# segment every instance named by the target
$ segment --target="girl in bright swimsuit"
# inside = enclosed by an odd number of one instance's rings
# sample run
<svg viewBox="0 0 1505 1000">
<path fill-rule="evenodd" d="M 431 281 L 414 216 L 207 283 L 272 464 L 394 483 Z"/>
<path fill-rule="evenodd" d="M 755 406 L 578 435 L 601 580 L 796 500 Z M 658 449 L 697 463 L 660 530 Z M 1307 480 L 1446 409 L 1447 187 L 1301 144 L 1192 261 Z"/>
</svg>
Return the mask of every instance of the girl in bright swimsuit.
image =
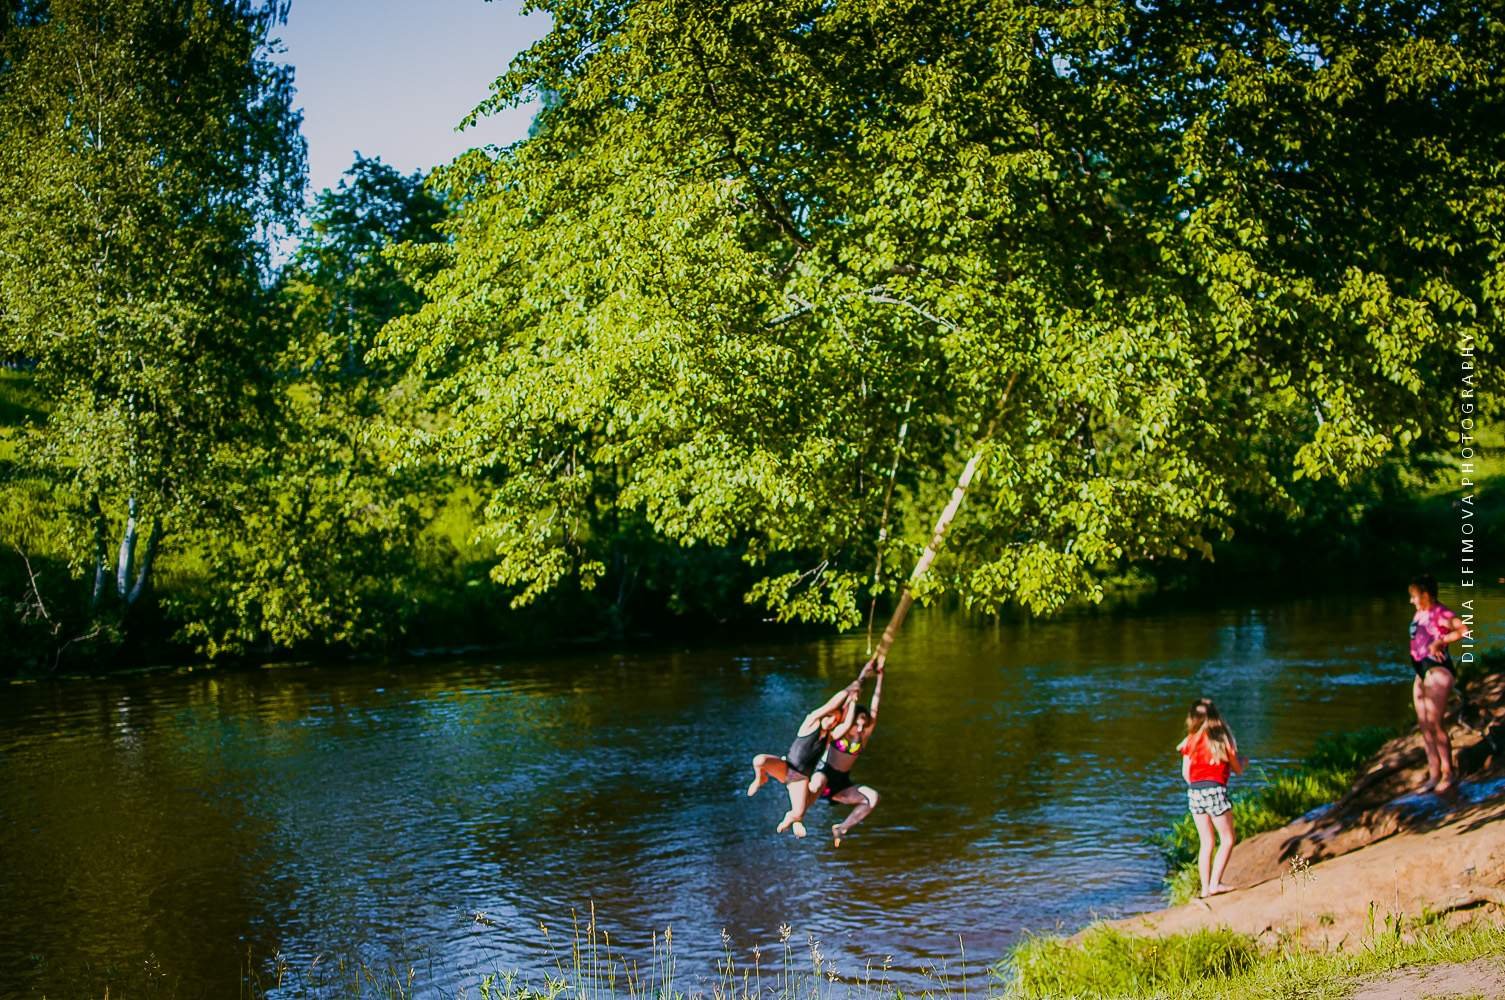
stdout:
<svg viewBox="0 0 1505 1000">
<path fill-rule="evenodd" d="M 809 783 L 810 797 L 855 806 L 845 819 L 832 827 L 833 843 L 838 847 L 852 828 L 868 816 L 878 804 L 879 796 L 876 790 L 867 785 L 855 785 L 849 774 L 860 754 L 870 740 L 876 725 L 884 674 L 884 659 L 878 658 L 871 664 L 876 670 L 877 679 L 870 707 L 859 707 L 831 732 L 825 755 Z"/>
<path fill-rule="evenodd" d="M 796 837 L 803 838 L 806 834 L 802 819 L 808 800 L 810 779 L 825 750 L 831 733 L 841 727 L 849 728 L 856 711 L 856 701 L 861 684 L 861 676 L 805 717 L 787 753 L 781 757 L 765 754 L 755 755 L 752 763 L 755 775 L 747 791 L 748 796 L 753 796 L 771 776 L 785 785 L 789 796 L 790 808 L 777 827 L 778 833 L 792 828 Z"/>
<path fill-rule="evenodd" d="M 1448 645 L 1469 635 L 1469 630 L 1453 612 L 1437 600 L 1437 582 L 1430 574 L 1422 574 L 1412 579 L 1408 589 L 1410 604 L 1416 609 L 1410 624 L 1410 650 L 1415 678 L 1413 685 L 1413 701 L 1427 758 L 1428 778 L 1420 791 L 1446 794 L 1454 788 L 1455 779 L 1450 741 L 1444 721 L 1448 699 L 1456 679 Z"/>
</svg>

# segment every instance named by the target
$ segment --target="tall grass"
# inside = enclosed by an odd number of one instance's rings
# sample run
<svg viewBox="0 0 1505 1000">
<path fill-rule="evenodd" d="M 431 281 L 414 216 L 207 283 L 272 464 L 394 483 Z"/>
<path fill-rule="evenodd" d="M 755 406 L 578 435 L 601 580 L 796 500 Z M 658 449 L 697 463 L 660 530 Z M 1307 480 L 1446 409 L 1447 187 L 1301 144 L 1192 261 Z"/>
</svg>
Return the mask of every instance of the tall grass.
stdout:
<svg viewBox="0 0 1505 1000">
<path fill-rule="evenodd" d="M 1232 798 L 1234 820 L 1240 839 L 1279 828 L 1318 807 L 1333 802 L 1347 792 L 1363 766 L 1397 731 L 1382 727 L 1371 727 L 1352 732 L 1322 737 L 1297 768 L 1272 775 L 1261 773 L 1263 784 L 1252 792 L 1235 793 Z M 1199 889 L 1197 862 L 1199 841 L 1194 822 L 1189 814 L 1181 816 L 1168 833 L 1152 838 L 1165 855 L 1169 871 L 1166 878 L 1166 896 L 1173 905 L 1192 899 Z"/>
<path fill-rule="evenodd" d="M 890 977 L 890 962 L 855 970 L 838 970 L 824 953 L 820 940 L 809 934 L 799 943 L 791 926 L 781 925 L 778 945 L 766 951 L 755 946 L 744 960 L 737 957 L 728 932 L 722 931 L 722 955 L 716 962 L 714 979 L 699 974 L 686 981 L 676 956 L 672 926 L 651 935 L 645 965 L 624 952 L 608 931 L 598 925 L 593 905 L 583 919 L 573 919 L 565 941 L 540 922 L 539 935 L 550 957 L 542 971 L 530 977 L 506 968 L 475 974 L 459 985 L 444 986 L 431 961 L 370 961 L 354 955 L 340 958 L 319 957 L 299 966 L 277 955 L 269 962 L 255 963 L 248 953 L 242 977 L 241 1000 L 279 1000 L 290 997 L 341 1000 L 407 1000 L 414 997 L 438 997 L 473 1000 L 675 1000 L 682 997 L 710 1000 L 844 1000 L 904 997 Z M 945 968 L 926 971 L 920 996 L 970 1000 L 964 964 L 960 980 L 953 980 Z M 475 921 L 490 926 L 490 920 L 478 912 Z"/>
<path fill-rule="evenodd" d="M 1174 985 L 1227 976 L 1246 970 L 1260 959 L 1260 950 L 1252 939 L 1226 929 L 1205 930 L 1161 939 L 1129 934 L 1101 925 L 1087 932 L 1077 944 L 1055 937 L 1031 937 L 1015 949 L 1005 965 L 1010 995 L 1023 998 L 1097 995 L 1124 996 L 1151 994 Z"/>
<path fill-rule="evenodd" d="M 1090 929 L 1075 943 L 1048 937 L 1028 938 L 993 970 L 993 980 L 983 989 L 936 973 L 908 992 L 909 1000 L 1086 1000 L 1206 1000 L 1287 1000 L 1348 997 L 1359 978 L 1408 966 L 1458 962 L 1505 953 L 1505 930 L 1480 919 L 1456 929 L 1437 919 L 1407 920 L 1393 915 L 1368 930 L 1362 940 L 1343 953 L 1309 951 L 1288 940 L 1263 950 L 1254 939 L 1223 929 L 1157 938 L 1137 937 L 1101 925 Z M 408 1000 L 417 996 L 462 1000 L 906 1000 L 906 992 L 890 979 L 886 967 L 843 977 L 831 968 L 813 937 L 798 945 L 789 927 L 781 928 L 780 943 L 766 955 L 755 947 L 748 962 L 737 962 L 726 934 L 714 978 L 685 979 L 675 960 L 672 928 L 654 935 L 646 968 L 627 960 L 594 921 L 573 928 L 570 941 L 555 948 L 552 967 L 529 979 L 508 970 L 478 974 L 458 986 L 440 986 L 428 964 L 316 960 L 306 969 L 295 969 L 282 959 L 245 977 L 241 1000 L 318 997 L 334 1000 Z"/>
</svg>

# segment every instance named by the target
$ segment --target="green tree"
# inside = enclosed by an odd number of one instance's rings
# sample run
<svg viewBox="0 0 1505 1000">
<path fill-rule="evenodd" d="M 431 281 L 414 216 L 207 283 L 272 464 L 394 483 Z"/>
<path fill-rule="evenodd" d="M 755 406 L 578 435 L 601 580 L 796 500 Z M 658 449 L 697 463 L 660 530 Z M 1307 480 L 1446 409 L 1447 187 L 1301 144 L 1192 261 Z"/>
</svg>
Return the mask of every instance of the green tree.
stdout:
<svg viewBox="0 0 1505 1000">
<path fill-rule="evenodd" d="M 1239 496 L 1280 504 L 1297 476 L 1345 480 L 1407 447 L 1435 446 L 1448 423 L 1459 339 L 1493 351 L 1501 290 L 1500 23 L 1468 5 L 1179 3 L 1048 6 L 1021 2 L 734 2 L 554 0 L 552 33 L 514 62 L 479 115 L 542 92 L 558 98 L 535 136 L 496 157 L 473 152 L 443 174 L 459 205 L 447 246 L 412 253 L 441 267 L 421 312 L 388 328 L 388 354 L 408 358 L 428 380 L 436 416 L 416 444 L 498 484 L 486 515 L 500 580 L 526 602 L 572 575 L 588 583 L 607 573 L 612 518 L 629 511 L 683 546 L 732 547 L 765 574 L 749 595 L 783 617 L 855 623 L 867 589 L 898 590 L 917 554 L 921 564 L 905 594 L 948 590 L 976 608 L 1016 601 L 1037 612 L 1101 593 L 1102 576 L 1129 561 L 1208 554 Z"/>
<path fill-rule="evenodd" d="M 445 498 L 447 487 L 430 462 L 400 464 L 384 428 L 418 419 L 400 373 L 367 364 L 365 356 L 384 324 L 418 307 L 417 274 L 406 272 L 384 252 L 393 243 L 425 244 L 437 242 L 446 208 L 425 186 L 421 174 L 404 175 L 380 161 L 358 156 L 337 187 L 318 194 L 296 251 L 277 283 L 272 315 L 281 334 L 271 405 L 259 433 L 222 454 L 215 478 L 224 485 L 211 530 L 217 542 L 206 546 L 209 581 L 175 600 L 188 637 L 211 655 L 262 644 L 283 648 L 306 642 L 351 646 L 379 645 L 396 637 L 426 591 L 418 577 L 439 567 L 419 565 L 426 554 L 423 530 Z"/>
<path fill-rule="evenodd" d="M 168 539 L 184 537 L 219 486 L 206 473 L 214 450 L 254 423 L 266 397 L 268 360 L 262 324 L 267 229 L 293 219 L 303 197 L 304 149 L 292 103 L 292 72 L 269 57 L 268 33 L 286 14 L 286 4 L 233 0 L 52 0 L 9 5 L 0 45 L 0 340 L 0 354 L 30 360 L 36 387 L 47 401 L 45 419 L 34 423 L 17 459 L 24 480 L 45 485 L 60 500 L 50 515 L 67 526 L 66 559 L 86 579 L 90 612 L 118 616 L 140 601 Z"/>
<path fill-rule="evenodd" d="M 395 243 L 428 244 L 440 239 L 438 228 L 445 216 L 444 202 L 426 188 L 421 172 L 405 175 L 377 159 L 358 155 L 337 186 L 319 193 L 297 252 L 283 278 L 283 289 L 297 313 L 302 366 L 321 368 L 332 364 L 351 375 L 365 372 L 367 354 L 381 328 L 393 318 L 415 311 L 421 301 L 412 277 L 399 274 L 397 263 L 383 252 Z"/>
</svg>

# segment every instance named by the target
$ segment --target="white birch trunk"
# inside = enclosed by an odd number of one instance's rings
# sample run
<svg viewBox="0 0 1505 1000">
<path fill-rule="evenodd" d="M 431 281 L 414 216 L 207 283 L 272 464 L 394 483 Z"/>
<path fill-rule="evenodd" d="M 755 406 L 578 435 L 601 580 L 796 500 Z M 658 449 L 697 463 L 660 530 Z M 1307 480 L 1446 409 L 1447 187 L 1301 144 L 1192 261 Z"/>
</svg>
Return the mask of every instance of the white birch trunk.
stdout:
<svg viewBox="0 0 1505 1000">
<path fill-rule="evenodd" d="M 128 596 L 130 580 L 130 571 L 134 557 L 138 534 L 137 515 L 138 502 L 133 496 L 128 501 L 126 522 L 118 554 L 116 570 L 116 591 L 119 598 L 123 600 Z"/>
<path fill-rule="evenodd" d="M 914 601 L 913 588 L 927 573 L 937 556 L 947 530 L 955 518 L 977 471 L 987 451 L 998 415 L 986 431 L 959 477 L 949 501 L 938 518 L 927 546 L 922 553 L 902 591 L 898 602 L 872 656 L 873 660 L 886 658 Z M 997 412 L 1000 417 L 1018 379 L 1017 371 L 1011 376 L 999 402 Z"/>
<path fill-rule="evenodd" d="M 137 568 L 135 581 L 126 597 L 126 603 L 129 608 L 137 602 L 144 590 L 149 578 L 162 534 L 161 520 L 153 518 L 145 548 Z"/>
</svg>

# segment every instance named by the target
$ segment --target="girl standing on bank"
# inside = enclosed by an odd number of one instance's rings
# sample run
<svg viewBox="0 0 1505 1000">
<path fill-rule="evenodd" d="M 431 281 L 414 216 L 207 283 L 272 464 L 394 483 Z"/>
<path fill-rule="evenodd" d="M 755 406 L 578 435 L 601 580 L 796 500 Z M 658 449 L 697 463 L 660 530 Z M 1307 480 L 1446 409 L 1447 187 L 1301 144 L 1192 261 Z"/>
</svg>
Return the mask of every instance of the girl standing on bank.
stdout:
<svg viewBox="0 0 1505 1000">
<path fill-rule="evenodd" d="M 1437 581 L 1429 573 L 1413 577 L 1408 589 L 1410 604 L 1416 609 L 1410 624 L 1410 651 L 1415 677 L 1413 684 L 1413 701 L 1427 759 L 1428 779 L 1419 791 L 1446 794 L 1452 791 L 1456 783 L 1450 742 L 1445 723 L 1446 706 L 1456 677 L 1448 646 L 1468 635 L 1469 631 L 1452 610 L 1437 601 Z"/>
<path fill-rule="evenodd" d="M 1202 898 L 1230 891 L 1221 881 L 1236 840 L 1232 808 L 1226 791 L 1230 773 L 1242 773 L 1248 759 L 1239 756 L 1233 734 L 1210 699 L 1200 698 L 1192 705 L 1186 720 L 1187 737 L 1176 747 L 1183 757 L 1182 774 L 1188 785 L 1188 805 L 1198 832 L 1200 844 L 1198 864 Z M 1214 854 L 1214 832 L 1218 845 Z"/>
</svg>

